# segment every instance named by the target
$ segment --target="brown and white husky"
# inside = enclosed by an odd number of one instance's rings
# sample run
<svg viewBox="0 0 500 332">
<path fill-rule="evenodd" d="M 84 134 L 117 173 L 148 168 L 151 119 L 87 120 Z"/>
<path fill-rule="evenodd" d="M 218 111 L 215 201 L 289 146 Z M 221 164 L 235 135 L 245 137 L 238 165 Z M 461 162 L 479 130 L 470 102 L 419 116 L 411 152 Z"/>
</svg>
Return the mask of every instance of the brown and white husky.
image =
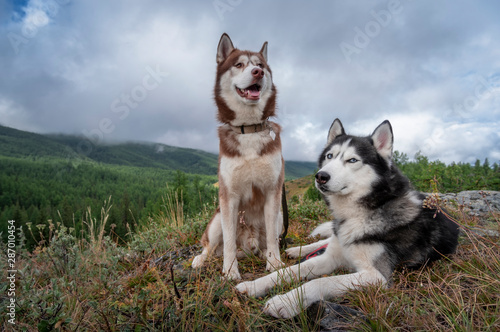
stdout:
<svg viewBox="0 0 500 332">
<path fill-rule="evenodd" d="M 259 52 L 243 51 L 236 48 L 227 34 L 222 34 L 217 51 L 217 68 L 214 92 L 218 113 L 218 120 L 223 124 L 217 129 L 220 142 L 218 178 L 219 182 L 219 201 L 220 207 L 209 223 L 200 241 L 204 247 L 202 253 L 193 259 L 192 268 L 201 267 L 209 255 L 223 255 L 223 274 L 229 279 L 241 279 L 237 259 L 250 252 L 267 258 L 267 270 L 275 270 L 282 267 L 279 250 L 279 238 L 283 225 L 280 206 L 284 176 L 284 163 L 281 151 L 280 126 L 268 119 L 275 116 L 276 102 L 276 89 L 273 83 L 271 70 L 267 63 L 267 41 Z"/>
</svg>

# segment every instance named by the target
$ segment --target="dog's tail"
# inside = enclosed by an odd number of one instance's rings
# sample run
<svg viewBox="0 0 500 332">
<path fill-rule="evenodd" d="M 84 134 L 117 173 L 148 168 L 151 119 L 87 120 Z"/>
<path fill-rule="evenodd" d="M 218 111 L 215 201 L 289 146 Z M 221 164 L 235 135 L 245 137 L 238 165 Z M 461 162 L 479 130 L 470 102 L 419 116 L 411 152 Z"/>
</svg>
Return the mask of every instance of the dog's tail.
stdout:
<svg viewBox="0 0 500 332">
<path fill-rule="evenodd" d="M 331 221 L 322 224 L 318 226 L 312 231 L 310 235 L 311 237 L 320 236 L 320 238 L 327 238 L 332 236 L 333 234 L 333 221 Z"/>
</svg>

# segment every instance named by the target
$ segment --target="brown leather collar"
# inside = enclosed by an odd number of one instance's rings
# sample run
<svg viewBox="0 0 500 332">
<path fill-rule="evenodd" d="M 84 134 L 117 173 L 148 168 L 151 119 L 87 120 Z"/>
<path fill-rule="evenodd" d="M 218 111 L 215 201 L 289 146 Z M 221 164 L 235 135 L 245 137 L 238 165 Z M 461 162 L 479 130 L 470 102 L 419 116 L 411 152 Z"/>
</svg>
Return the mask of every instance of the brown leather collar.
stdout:
<svg viewBox="0 0 500 332">
<path fill-rule="evenodd" d="M 264 122 L 256 124 L 248 125 L 234 126 L 230 125 L 233 130 L 234 131 L 239 134 L 244 134 L 257 133 L 263 131 L 268 128 L 268 123 L 269 122 L 265 121 Z"/>
</svg>

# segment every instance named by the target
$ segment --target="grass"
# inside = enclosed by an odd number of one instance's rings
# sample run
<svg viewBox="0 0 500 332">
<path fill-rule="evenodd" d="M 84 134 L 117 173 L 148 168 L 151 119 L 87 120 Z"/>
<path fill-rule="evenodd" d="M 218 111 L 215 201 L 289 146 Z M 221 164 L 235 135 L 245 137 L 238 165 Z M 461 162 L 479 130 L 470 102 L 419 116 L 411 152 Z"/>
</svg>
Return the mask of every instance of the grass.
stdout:
<svg viewBox="0 0 500 332">
<path fill-rule="evenodd" d="M 207 204 L 197 216 L 188 218 L 182 214 L 177 201 L 170 196 L 163 212 L 151 217 L 149 225 L 130 237 L 127 247 L 117 246 L 103 229 L 109 215 L 109 200 L 95 215 L 89 210 L 84 223 L 88 229 L 88 236 L 84 238 L 60 224 L 51 224 L 51 236 L 32 252 L 27 252 L 21 245 L 17 247 L 16 276 L 16 330 L 109 331 L 311 331 L 318 330 L 317 319 L 306 312 L 290 320 L 282 320 L 263 315 L 260 309 L 269 297 L 256 299 L 238 294 L 234 289 L 234 283 L 221 278 L 222 259 L 212 258 L 200 272 L 190 269 L 190 259 L 200 251 L 199 240 L 207 223 L 215 209 L 215 204 Z M 350 329 L 365 331 L 397 330 L 402 331 L 487 331 L 500 329 L 500 239 L 477 235 L 470 228 L 486 227 L 500 231 L 499 215 L 492 213 L 488 220 L 471 217 L 459 210 L 455 210 L 453 215 L 462 226 L 463 232 L 458 250 L 451 260 L 441 260 L 430 267 L 414 271 L 399 271 L 394 274 L 394 286 L 387 289 L 375 286 L 351 292 L 335 301 L 362 312 L 368 319 L 354 322 Z M 298 199 L 290 204 L 290 219 L 289 237 L 295 245 L 311 242 L 306 235 L 318 224 L 327 220 L 329 215 L 324 203 Z M 255 257 L 249 257 L 240 261 L 240 271 L 244 279 L 252 279 L 266 274 L 264 261 Z M 0 282 L 1 295 L 0 302 L 0 328 L 7 331 L 14 330 L 7 320 L 7 281 L 3 278 Z M 275 288 L 270 295 L 281 293 L 298 285 L 293 283 Z M 3 254 L 0 264 L 2 270 L 7 271 L 7 262 Z M 25 235 L 21 231 L 16 236 L 21 244 Z M 6 251 L 6 244 L 2 243 L 2 251 Z M 285 258 L 287 264 L 296 263 Z"/>
</svg>

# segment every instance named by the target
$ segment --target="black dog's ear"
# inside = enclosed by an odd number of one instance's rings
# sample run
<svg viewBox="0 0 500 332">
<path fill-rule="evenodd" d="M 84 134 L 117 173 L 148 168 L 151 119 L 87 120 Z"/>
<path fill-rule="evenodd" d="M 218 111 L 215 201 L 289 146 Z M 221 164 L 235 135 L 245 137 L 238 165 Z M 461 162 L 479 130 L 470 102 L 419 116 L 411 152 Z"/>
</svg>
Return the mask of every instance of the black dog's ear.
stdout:
<svg viewBox="0 0 500 332">
<path fill-rule="evenodd" d="M 389 121 L 385 120 L 376 128 L 371 137 L 374 145 L 378 152 L 381 156 L 388 160 L 392 160 L 393 144 L 393 134 L 392 127 Z"/>
<path fill-rule="evenodd" d="M 345 132 L 343 126 L 341 122 L 337 117 L 332 124 L 329 130 L 327 140 L 327 144 L 325 145 L 328 145 L 333 142 L 334 139 L 341 135 L 345 135 Z"/>
<path fill-rule="evenodd" d="M 232 42 L 229 36 L 225 33 L 221 36 L 218 46 L 217 52 L 217 56 L 216 60 L 218 64 L 224 62 L 229 55 L 234 49 L 233 43 Z"/>
</svg>

